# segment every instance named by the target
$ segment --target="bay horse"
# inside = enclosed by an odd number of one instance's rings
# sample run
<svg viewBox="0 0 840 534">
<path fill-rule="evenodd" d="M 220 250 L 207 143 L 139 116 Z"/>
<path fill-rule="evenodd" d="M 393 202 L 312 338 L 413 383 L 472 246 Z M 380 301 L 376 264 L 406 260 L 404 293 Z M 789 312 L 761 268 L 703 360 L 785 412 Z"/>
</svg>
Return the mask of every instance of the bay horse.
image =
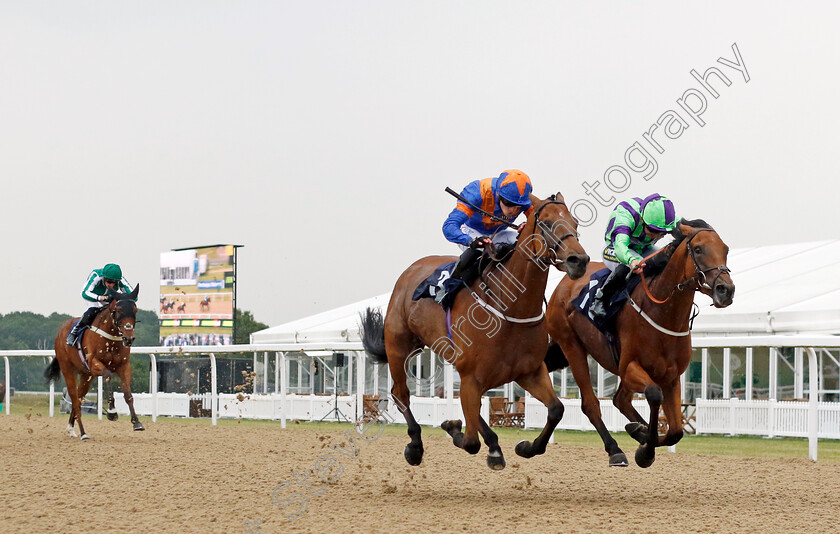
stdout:
<svg viewBox="0 0 840 534">
<path fill-rule="evenodd" d="M 409 465 L 419 465 L 424 457 L 421 430 L 410 409 L 410 392 L 407 385 L 407 365 L 426 346 L 455 366 L 461 378 L 460 399 L 467 430 L 461 433 L 461 420 L 446 421 L 440 426 L 452 437 L 454 445 L 474 455 L 480 450 L 479 432 L 489 449 L 487 464 L 493 469 L 504 469 L 505 461 L 496 435 L 480 415 L 481 396 L 488 390 L 515 381 L 548 407 L 548 420 L 541 434 L 531 443 L 524 441 L 516 445 L 515 453 L 527 458 L 544 453 L 547 441 L 565 410 L 555 392 L 544 361 L 549 344 L 542 308 L 550 266 L 565 271 L 574 279 L 583 275 L 589 259 L 577 238 L 577 222 L 571 215 L 560 193 L 543 200 L 531 195 L 533 210 L 522 227 L 516 243 L 503 262 L 494 262 L 481 273 L 480 278 L 456 295 L 448 318 L 442 306 L 430 298 L 411 299 L 415 289 L 441 265 L 459 259 L 454 256 L 427 256 L 413 263 L 397 280 L 384 319 L 379 311 L 369 309 L 362 314 L 362 341 L 367 352 L 379 363 L 388 363 L 393 382 L 392 397 L 407 421 L 410 440 L 403 453 Z"/>
<path fill-rule="evenodd" d="M 630 422 L 625 428 L 640 444 L 634 457 L 639 467 L 649 467 L 655 459 L 655 447 L 675 445 L 683 436 L 680 379 L 691 359 L 690 315 L 696 290 L 710 296 L 715 307 L 722 308 L 732 304 L 735 288 L 726 265 L 728 247 L 708 224 L 701 220 L 688 221 L 683 218 L 671 235 L 675 239 L 645 262 L 642 281 L 654 275 L 649 284 L 640 284 L 633 290 L 628 302 L 616 316 L 615 331 L 618 342 L 618 358 L 604 335 L 572 302 L 589 282 L 592 274 L 605 266 L 599 262 L 590 263 L 586 276 L 575 280 L 564 278 L 552 294 L 546 314 L 548 330 L 553 341 L 559 345 L 580 390 L 582 409 L 602 438 L 611 466 L 627 466 L 627 458 L 603 423 L 599 403 L 592 386 L 587 358 L 587 353 L 606 370 L 620 377 L 620 384 L 612 402 Z M 632 406 L 633 393 L 644 393 L 650 408 L 649 421 L 645 420 Z M 661 439 L 658 435 L 658 418 L 661 406 L 668 422 L 667 434 Z"/>
<path fill-rule="evenodd" d="M 57 379 L 60 372 L 64 379 L 72 401 L 72 406 L 67 431 L 71 437 L 76 437 L 73 424 L 77 421 L 82 440 L 88 440 L 89 436 L 84 430 L 81 419 L 81 402 L 88 392 L 93 378 L 107 373 L 115 373 L 120 377 L 124 398 L 129 408 L 134 431 L 141 431 L 145 429 L 135 413 L 131 391 L 131 379 L 130 348 L 135 338 L 134 332 L 137 308 L 135 301 L 139 292 L 139 283 L 130 294 L 113 292 L 109 294 L 111 301 L 107 306 L 103 306 L 94 319 L 90 328 L 82 334 L 82 345 L 85 358 L 84 363 L 77 348 L 66 345 L 65 341 L 75 319 L 70 319 L 61 326 L 55 340 L 55 356 L 45 371 L 44 376 L 48 381 Z M 111 394 L 109 412 L 113 406 Z"/>
<path fill-rule="evenodd" d="M 200 310 L 203 311 L 206 309 L 208 312 L 210 308 L 210 300 L 211 300 L 209 296 L 205 296 L 200 302 Z"/>
</svg>

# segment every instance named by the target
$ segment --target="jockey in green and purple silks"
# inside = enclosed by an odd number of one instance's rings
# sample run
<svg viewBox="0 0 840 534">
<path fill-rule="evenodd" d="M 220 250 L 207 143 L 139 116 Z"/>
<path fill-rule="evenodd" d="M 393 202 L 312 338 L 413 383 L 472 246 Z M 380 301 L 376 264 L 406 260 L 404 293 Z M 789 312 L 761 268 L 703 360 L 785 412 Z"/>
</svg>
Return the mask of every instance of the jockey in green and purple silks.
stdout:
<svg viewBox="0 0 840 534">
<path fill-rule="evenodd" d="M 604 264 L 612 271 L 602 287 L 597 292 L 590 308 L 590 316 L 597 319 L 604 317 L 606 313 L 605 304 L 623 285 L 627 276 L 631 271 L 637 272 L 644 266 L 641 260 L 657 250 L 655 243 L 675 228 L 677 219 L 674 206 L 671 200 L 659 194 L 653 194 L 645 198 L 632 198 L 617 205 L 610 216 L 605 234 L 606 243 L 603 253 Z"/>
<path fill-rule="evenodd" d="M 86 326 L 90 326 L 99 310 L 111 297 L 110 292 L 129 293 L 133 290 L 123 276 L 120 266 L 116 264 L 107 264 L 101 269 L 94 269 L 89 276 L 85 286 L 82 291 L 82 297 L 87 301 L 97 303 L 88 309 L 70 331 L 66 341 L 67 345 L 73 345 L 80 331 Z"/>
</svg>

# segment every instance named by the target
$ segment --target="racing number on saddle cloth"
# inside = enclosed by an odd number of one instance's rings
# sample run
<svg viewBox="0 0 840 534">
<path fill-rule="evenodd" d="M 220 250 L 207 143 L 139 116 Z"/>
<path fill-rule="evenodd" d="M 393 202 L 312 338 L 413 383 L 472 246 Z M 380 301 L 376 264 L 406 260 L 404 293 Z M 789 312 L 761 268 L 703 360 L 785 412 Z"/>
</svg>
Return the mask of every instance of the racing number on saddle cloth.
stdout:
<svg viewBox="0 0 840 534">
<path fill-rule="evenodd" d="M 412 297 L 412 300 L 418 300 L 421 298 L 434 298 L 438 290 L 443 289 L 446 281 L 450 279 L 450 274 L 454 269 L 457 262 L 450 262 L 440 266 L 428 277 L 418 285 Z"/>
</svg>

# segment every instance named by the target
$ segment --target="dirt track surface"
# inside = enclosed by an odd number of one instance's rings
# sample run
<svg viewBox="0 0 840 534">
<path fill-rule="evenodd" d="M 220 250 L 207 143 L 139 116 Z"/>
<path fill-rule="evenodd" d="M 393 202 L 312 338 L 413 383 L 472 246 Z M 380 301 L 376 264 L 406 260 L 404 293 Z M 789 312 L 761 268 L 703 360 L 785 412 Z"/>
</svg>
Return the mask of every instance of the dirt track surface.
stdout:
<svg viewBox="0 0 840 534">
<path fill-rule="evenodd" d="M 212 427 L 204 420 L 200 424 L 142 419 L 148 430 L 133 433 L 126 418 L 114 423 L 85 417 L 91 440 L 84 443 L 63 433 L 66 419 L 35 416 L 0 416 L 0 523 L 4 532 L 112 531 L 131 532 L 393 532 L 410 530 L 445 532 L 836 532 L 840 526 L 840 465 L 813 463 L 807 460 L 745 459 L 660 452 L 652 468 L 608 468 L 606 455 L 601 449 L 552 445 L 544 456 L 525 461 L 513 454 L 513 441 L 502 441 L 508 468 L 497 473 L 485 467 L 486 446 L 475 457 L 455 448 L 439 429 L 424 429 L 425 459 L 421 467 L 409 467 L 402 455 L 408 437 L 385 434 L 368 442 L 353 433 L 357 459 L 331 449 L 331 444 L 353 455 L 353 445 L 344 433 L 274 426 L 249 427 L 244 424 Z M 308 491 L 292 483 L 295 474 L 315 469 L 319 458 L 329 452 L 336 460 L 331 467 L 326 456 L 320 474 L 334 481 L 325 484 L 310 474 L 311 489 L 305 511 L 296 499 Z M 277 501 L 289 505 L 282 509 L 272 503 L 271 494 L 278 488 Z M 284 516 L 300 511 L 301 516 L 292 522 Z"/>
</svg>

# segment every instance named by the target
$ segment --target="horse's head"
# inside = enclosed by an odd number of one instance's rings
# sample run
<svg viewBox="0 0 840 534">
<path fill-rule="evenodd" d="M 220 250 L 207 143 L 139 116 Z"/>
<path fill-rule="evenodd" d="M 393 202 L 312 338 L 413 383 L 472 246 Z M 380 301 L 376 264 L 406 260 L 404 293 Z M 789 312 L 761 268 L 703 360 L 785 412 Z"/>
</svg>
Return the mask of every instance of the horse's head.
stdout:
<svg viewBox="0 0 840 534">
<path fill-rule="evenodd" d="M 557 269 L 567 272 L 571 279 L 579 279 L 585 272 L 590 259 L 578 241 L 577 221 L 570 213 L 561 194 L 557 193 L 542 201 L 531 194 L 531 200 L 534 210 L 526 222 L 520 238 L 523 248 L 533 261 L 546 265 L 554 265 Z"/>
<path fill-rule="evenodd" d="M 712 298 L 714 306 L 720 308 L 729 306 L 733 300 L 735 287 L 730 275 L 730 271 L 726 265 L 729 248 L 715 231 L 707 225 L 700 226 L 697 221 L 689 221 L 681 220 L 678 231 L 685 237 L 686 247 L 688 252 L 685 270 L 686 279 L 695 281 L 700 291 Z"/>
<path fill-rule="evenodd" d="M 137 307 L 135 301 L 139 293 L 139 283 L 132 292 L 128 294 L 118 293 L 114 295 L 114 298 L 109 305 L 109 309 L 113 323 L 119 332 L 124 346 L 129 347 L 133 344 L 135 337 L 134 331 L 136 320 Z"/>
</svg>

